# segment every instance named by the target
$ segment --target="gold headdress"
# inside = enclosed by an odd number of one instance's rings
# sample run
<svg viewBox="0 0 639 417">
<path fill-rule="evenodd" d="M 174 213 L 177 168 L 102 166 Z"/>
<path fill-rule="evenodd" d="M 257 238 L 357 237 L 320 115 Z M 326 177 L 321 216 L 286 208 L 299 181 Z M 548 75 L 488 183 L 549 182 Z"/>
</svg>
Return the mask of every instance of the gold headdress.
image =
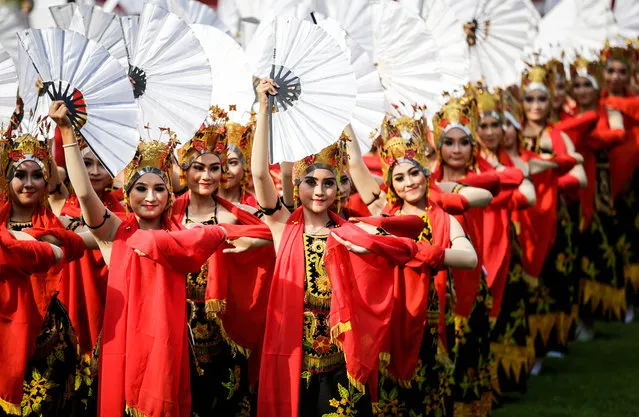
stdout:
<svg viewBox="0 0 639 417">
<path fill-rule="evenodd" d="M 172 184 L 171 180 L 172 174 L 173 151 L 176 144 L 175 135 L 168 130 L 167 131 L 170 137 L 168 142 L 164 142 L 159 140 L 143 141 L 139 143 L 134 157 L 125 168 L 124 173 L 124 185 L 126 209 L 131 210 L 128 197 L 131 188 L 141 176 L 147 173 L 153 173 L 161 177 L 169 190 L 171 196 Z M 167 209 L 171 206 L 173 201 L 171 200 L 167 205 Z"/>
<path fill-rule="evenodd" d="M 587 78 L 596 90 L 600 89 L 602 79 L 601 66 L 599 61 L 590 61 L 580 56 L 578 56 L 574 62 L 570 66 L 571 79 L 573 80 L 577 77 Z"/>
<path fill-rule="evenodd" d="M 390 177 L 392 173 L 392 169 L 397 163 L 406 162 L 410 162 L 416 164 L 426 175 L 430 175 L 429 165 L 427 157 L 427 149 L 431 147 L 429 143 L 429 130 L 426 121 L 422 118 L 417 118 L 404 115 L 399 117 L 395 117 L 388 115 L 383 122 L 381 130 L 381 134 L 378 140 L 379 155 L 381 162 L 384 182 L 390 184 Z"/>
<path fill-rule="evenodd" d="M 566 79 L 566 70 L 565 66 L 563 62 L 557 59 L 553 58 L 545 64 L 547 70 L 551 72 L 556 80 L 559 76 L 564 80 Z"/>
<path fill-rule="evenodd" d="M 545 92 L 552 98 L 554 94 L 554 72 L 542 65 L 537 64 L 524 70 L 521 81 L 521 88 L 522 94 L 534 90 L 541 90 Z"/>
<path fill-rule="evenodd" d="M 464 131 L 469 137 L 473 145 L 476 146 L 476 129 L 478 118 L 477 102 L 474 97 L 467 95 L 460 97 L 451 97 L 438 113 L 433 117 L 433 130 L 435 143 L 438 150 L 441 148 L 441 137 L 447 132 L 453 128 L 458 128 Z"/>
<path fill-rule="evenodd" d="M 227 112 L 213 105 L 210 109 L 209 119 L 213 121 L 206 127 L 200 130 L 183 146 L 178 151 L 178 161 L 180 166 L 183 170 L 187 170 L 196 158 L 207 153 L 212 153 L 218 155 L 224 166 L 225 152 L 227 144 L 227 128 L 228 116 Z"/>
<path fill-rule="evenodd" d="M 606 40 L 604 47 L 602 50 L 600 55 L 602 64 L 605 65 L 609 61 L 615 60 L 620 61 L 627 65 L 628 69 L 631 74 L 634 73 L 637 62 L 637 55 L 631 39 L 620 41 L 616 41 L 613 46 L 610 41 Z"/>
<path fill-rule="evenodd" d="M 500 100 L 500 90 L 495 88 L 492 92 L 486 88 L 481 84 L 476 85 L 472 84 L 465 87 L 467 94 L 472 95 L 475 99 L 477 103 L 478 121 L 483 117 L 487 116 L 491 116 L 500 121 L 502 120 L 502 112 Z"/>
<path fill-rule="evenodd" d="M 313 167 L 323 169 L 329 169 L 335 173 L 338 186 L 338 193 L 336 201 L 340 201 L 339 190 L 341 179 L 341 174 L 347 169 L 348 163 L 348 156 L 346 144 L 349 139 L 343 132 L 340 139 L 331 145 L 323 149 L 317 154 L 310 155 L 298 161 L 293 164 L 294 196 L 296 207 L 299 201 L 299 187 L 305 174 Z"/>
<path fill-rule="evenodd" d="M 45 121 L 38 122 L 37 132 L 33 134 L 29 133 L 24 134 L 13 131 L 10 137 L 4 136 L 1 141 L 0 160 L 0 186 L 3 191 L 8 192 L 8 184 L 13 178 L 16 169 L 25 161 L 31 161 L 36 163 L 42 170 L 43 176 L 46 182 L 49 182 L 52 163 L 50 152 L 46 142 L 38 139 L 40 135 L 44 136 L 44 132 L 48 131 L 50 126 L 48 119 L 43 120 Z"/>
</svg>

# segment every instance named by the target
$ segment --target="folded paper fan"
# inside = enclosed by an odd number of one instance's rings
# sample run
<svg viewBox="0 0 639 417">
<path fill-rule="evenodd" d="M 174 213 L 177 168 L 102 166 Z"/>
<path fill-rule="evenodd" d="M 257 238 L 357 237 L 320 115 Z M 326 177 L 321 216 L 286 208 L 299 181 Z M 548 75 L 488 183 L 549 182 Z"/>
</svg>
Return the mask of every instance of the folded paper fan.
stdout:
<svg viewBox="0 0 639 417">
<path fill-rule="evenodd" d="M 616 25 L 616 30 L 617 34 L 625 38 L 635 38 L 639 37 L 639 2 L 635 0 L 615 0 L 613 8 L 614 17 Z"/>
<path fill-rule="evenodd" d="M 466 33 L 470 56 L 471 81 L 483 81 L 489 87 L 506 87 L 519 82 L 520 76 L 517 65 L 521 58 L 524 48 L 530 44 L 531 33 L 534 29 L 533 19 L 523 0 L 498 1 L 494 0 L 482 0 L 476 16 L 470 22 L 465 22 L 461 29 Z"/>
<path fill-rule="evenodd" d="M 137 38 L 139 31 L 139 15 L 130 15 L 126 16 L 120 16 L 120 23 L 122 30 L 125 47 L 127 55 L 127 59 L 130 65 L 131 57 L 133 56 L 134 48 L 137 42 Z"/>
<path fill-rule="evenodd" d="M 17 62 L 19 95 L 23 102 L 24 114 L 27 115 L 36 110 L 36 106 L 38 99 L 38 97 L 35 84 L 39 76 L 29 56 L 20 42 L 18 44 L 18 58 Z"/>
<path fill-rule="evenodd" d="M 441 75 L 437 68 L 437 49 L 432 36 L 425 24 L 419 16 L 400 4 L 389 0 L 383 0 L 374 6 L 374 60 L 377 66 L 385 92 L 387 104 L 387 110 L 391 110 L 390 105 L 426 105 L 431 113 L 436 111 L 441 103 Z"/>
<path fill-rule="evenodd" d="M 71 3 L 62 5 L 51 6 L 50 11 L 58 27 L 75 31 L 82 34 L 88 38 L 97 42 L 104 46 L 110 54 L 116 58 L 124 68 L 128 67 L 126 50 L 122 30 L 118 16 L 113 13 L 109 13 L 96 6 L 86 6 Z"/>
<path fill-rule="evenodd" d="M 334 19 L 339 22 L 349 36 L 353 39 L 370 55 L 372 55 L 373 47 L 373 43 L 372 4 L 370 0 L 351 0 L 347 1 L 339 0 L 317 0 L 315 5 L 316 11 L 325 16 Z"/>
<path fill-rule="evenodd" d="M 16 98 L 18 83 L 16 68 L 12 59 L 8 53 L 0 46 L 0 127 L 2 127 L 2 131 L 5 131 L 9 123 L 16 106 Z"/>
<path fill-rule="evenodd" d="M 179 141 L 185 143 L 192 138 L 207 116 L 212 92 L 212 78 L 210 65 L 205 52 L 195 34 L 185 21 L 156 4 L 146 3 L 139 20 L 139 30 L 130 63 L 129 75 L 134 82 L 134 93 L 141 111 L 142 135 L 158 138 L 161 134 L 160 128 L 169 128 L 176 134 Z"/>
<path fill-rule="evenodd" d="M 273 58 L 270 75 L 280 87 L 277 95 L 273 97 L 276 112 L 272 114 L 272 127 L 271 142 L 272 162 L 295 161 L 316 153 L 333 143 L 339 138 L 345 126 L 351 121 L 356 99 L 356 85 L 354 73 L 347 57 L 337 43 L 327 32 L 310 22 L 289 18 L 277 18 L 273 24 L 274 35 L 271 50 L 263 52 Z"/>
<path fill-rule="evenodd" d="M 28 27 L 26 18 L 17 7 L 4 4 L 0 4 L 0 43 L 16 63 L 17 61 L 17 56 L 18 42 L 16 33 L 19 32 Z"/>
<path fill-rule="evenodd" d="M 244 120 L 250 117 L 250 113 L 255 97 L 252 82 L 252 77 L 244 51 L 230 36 L 211 26 L 192 24 L 191 27 L 197 37 L 200 41 L 207 55 L 211 66 L 213 87 L 211 100 L 210 104 L 227 109 L 233 104 L 237 110 L 229 114 L 234 117 L 236 116 Z"/>
<path fill-rule="evenodd" d="M 438 52 L 437 57 L 437 68 L 442 76 L 440 91 L 453 91 L 460 88 L 469 81 L 469 63 L 468 50 L 464 33 L 459 30 L 461 24 L 447 4 L 445 0 L 403 0 L 399 2 L 420 15 L 432 35 Z"/>
<path fill-rule="evenodd" d="M 231 34 L 230 30 L 223 22 L 217 14 L 214 9 L 196 0 L 152 0 L 170 12 L 179 16 L 189 24 L 199 24 L 212 26 L 226 33 Z"/>
<path fill-rule="evenodd" d="M 539 31 L 534 43 L 534 49 L 546 57 L 553 58 L 560 58 L 557 56 L 558 51 L 562 51 L 568 60 L 575 60 L 577 53 L 588 59 L 597 59 L 595 51 L 599 51 L 614 26 L 614 17 L 607 3 L 599 0 L 563 0 L 539 21 Z"/>
<path fill-rule="evenodd" d="M 139 111 L 135 103 L 131 86 L 125 70 L 113 56 L 101 45 L 74 31 L 67 31 L 57 28 L 39 30 L 31 29 L 20 35 L 20 41 L 44 84 L 44 95 L 37 104 L 39 108 L 35 115 L 46 114 L 51 100 L 63 100 L 69 110 L 72 124 L 112 176 L 120 172 L 133 157 L 137 146 L 139 135 L 137 129 Z"/>
<path fill-rule="evenodd" d="M 371 133 L 379 130 L 385 116 L 385 102 L 384 93 L 377 70 L 373 64 L 371 56 L 352 38 L 342 28 L 339 23 L 331 18 L 327 18 L 318 22 L 318 26 L 327 31 L 337 42 L 349 58 L 354 71 L 357 89 L 357 96 L 351 124 L 353 130 L 363 152 L 368 152 L 372 145 Z"/>
</svg>

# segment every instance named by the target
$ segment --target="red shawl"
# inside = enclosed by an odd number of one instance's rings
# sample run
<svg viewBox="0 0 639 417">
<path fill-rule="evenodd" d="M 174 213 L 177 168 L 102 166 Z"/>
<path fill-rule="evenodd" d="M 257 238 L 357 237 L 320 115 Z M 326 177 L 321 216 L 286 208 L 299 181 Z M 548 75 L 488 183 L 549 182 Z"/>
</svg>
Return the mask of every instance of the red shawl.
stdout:
<svg viewBox="0 0 639 417">
<path fill-rule="evenodd" d="M 241 196 L 240 204 L 246 205 L 254 208 L 258 208 L 257 200 L 256 199 L 254 195 L 246 191 Z"/>
<path fill-rule="evenodd" d="M 224 234 L 218 226 L 205 226 L 182 231 L 177 224 L 169 224 L 168 229 L 174 231 L 170 233 L 164 230 L 143 231 L 138 229 L 138 224 L 134 214 L 130 214 L 120 227 L 113 243 L 105 309 L 99 377 L 99 416 L 104 417 L 121 417 L 125 407 L 147 417 L 189 417 L 191 403 L 188 343 L 185 302 L 186 296 L 185 275 L 204 263 L 224 240 Z M 135 248 L 149 256 L 144 258 L 134 253 Z"/>
<path fill-rule="evenodd" d="M 394 274 L 393 311 L 386 351 L 390 354 L 390 361 L 387 370 L 401 381 L 410 381 L 416 367 L 423 337 L 427 324 L 427 313 L 430 281 L 434 274 L 443 268 L 445 249 L 450 247 L 450 216 L 437 205 L 432 205 L 428 213 L 433 239 L 432 245 L 428 242 L 423 241 L 417 242 L 418 252 L 414 258 L 404 266 L 396 266 Z M 438 294 L 443 297 L 444 303 L 440 303 L 440 309 L 445 307 L 446 294 L 445 281 L 443 295 L 440 286 L 436 284 Z M 402 219 L 415 216 L 401 216 Z M 438 324 L 441 332 L 441 319 Z M 445 279 L 446 270 L 444 268 L 443 275 Z"/>
<path fill-rule="evenodd" d="M 639 97 L 634 96 L 620 97 L 607 96 L 604 91 L 602 95 L 601 106 L 607 106 L 617 109 L 622 113 L 625 133 L 625 140 L 610 149 L 610 156 L 612 196 L 613 201 L 619 195 L 625 191 L 629 181 L 631 181 L 635 170 L 639 163 Z"/>
<path fill-rule="evenodd" d="M 343 238 L 374 252 L 366 255 L 356 255 L 349 252 L 332 237 L 328 239 L 324 261 L 332 288 L 332 296 L 330 318 L 332 340 L 343 348 L 349 380 L 362 391 L 369 376 L 376 368 L 376 364 L 386 338 L 393 308 L 393 292 L 392 263 L 403 264 L 413 258 L 417 250 L 415 243 L 409 239 L 386 236 L 372 236 L 329 211 L 332 220 L 339 226 L 332 231 Z M 266 329 L 262 354 L 258 402 L 258 417 L 298 416 L 302 356 L 302 344 L 304 285 L 305 269 L 303 235 L 304 229 L 303 208 L 293 212 L 285 227 L 280 246 L 268 303 Z"/>
<path fill-rule="evenodd" d="M 90 352 L 94 347 L 102 327 L 103 313 L 106 295 L 108 268 L 105 264 L 100 250 L 87 250 L 82 258 L 76 261 L 68 263 L 62 271 L 63 277 L 59 290 L 58 297 L 66 307 L 80 346 L 80 354 Z M 72 193 L 67 199 L 61 211 L 61 215 L 76 218 L 82 215 L 78 197 Z M 103 202 L 109 210 L 121 216 L 125 216 L 125 210 L 116 194 L 112 192 L 105 192 Z"/>
<path fill-rule="evenodd" d="M 554 154 L 558 156 L 550 160 L 560 162 L 560 168 L 543 172 L 532 177 L 537 197 L 536 205 L 528 209 L 514 213 L 520 225 L 519 239 L 522 247 L 522 265 L 527 274 L 537 278 L 541 273 L 545 260 L 555 240 L 557 225 L 558 199 L 558 177 L 572 168 L 569 163 L 572 159 L 572 167 L 577 161 L 567 155 L 561 132 L 553 127 L 550 131 Z M 523 153 L 522 160 L 526 161 L 535 156 L 530 153 Z"/>
<path fill-rule="evenodd" d="M 217 315 L 220 319 L 224 337 L 231 345 L 247 356 L 253 350 L 261 348 L 265 323 L 266 311 L 275 260 L 275 253 L 272 245 L 238 254 L 224 254 L 223 249 L 231 247 L 224 242 L 209 260 L 209 273 L 206 292 L 206 308 L 209 315 Z M 267 225 L 250 213 L 219 197 L 215 197 L 217 202 L 234 215 L 241 227 L 226 225 L 229 238 L 244 236 L 272 240 L 271 232 Z M 177 199 L 173 209 L 173 220 L 181 225 L 189 202 L 189 192 Z M 259 354 L 251 356 L 251 380 L 256 383 L 259 368 Z"/>
<path fill-rule="evenodd" d="M 39 241 L 17 245 L 13 244 L 1 250 L 9 265 L 15 261 L 19 269 L 15 269 L 0 278 L 0 345 L 1 357 L 7 358 L 9 365 L 0 367 L 0 399 L 10 405 L 13 411 L 16 406 L 19 414 L 25 365 L 35 351 L 35 342 L 42 329 L 43 322 L 50 302 L 60 285 L 62 264 L 51 267 L 56 261 L 50 257 L 54 255 L 48 244 L 39 245 Z M 66 231 L 55 215 L 48 209 L 41 205 L 33 214 L 32 221 L 34 228 L 23 231 L 39 237 L 44 234 L 52 234 L 62 240 L 66 259 L 74 259 L 82 255 L 84 247 L 80 237 L 70 232 Z M 0 223 L 5 241 L 14 239 L 5 228 L 11 212 L 11 202 L 5 202 L 0 208 Z M 9 247 L 17 249 L 8 252 Z M 33 250 L 33 254 L 28 253 Z"/>
</svg>

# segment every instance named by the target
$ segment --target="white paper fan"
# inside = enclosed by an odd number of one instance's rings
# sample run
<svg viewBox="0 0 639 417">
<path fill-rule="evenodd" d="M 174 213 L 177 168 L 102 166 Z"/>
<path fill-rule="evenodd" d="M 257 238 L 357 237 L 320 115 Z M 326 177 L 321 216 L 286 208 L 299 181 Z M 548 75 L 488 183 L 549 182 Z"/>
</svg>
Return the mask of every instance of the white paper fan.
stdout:
<svg viewBox="0 0 639 417">
<path fill-rule="evenodd" d="M 377 66 L 385 92 L 387 103 L 395 105 L 403 104 L 407 106 L 418 105 L 426 105 L 430 114 L 438 110 L 441 103 L 441 75 L 437 68 L 437 48 L 429 31 L 419 16 L 400 4 L 389 0 L 384 0 L 374 6 L 374 60 Z"/>
<path fill-rule="evenodd" d="M 37 94 L 35 85 L 36 81 L 39 76 L 29 56 L 20 41 L 18 44 L 18 61 L 17 59 L 18 77 L 19 94 L 23 102 L 24 114 L 27 115 L 36 110 Z"/>
<path fill-rule="evenodd" d="M 465 35 L 460 29 L 462 25 L 448 6 L 445 0 L 402 0 L 399 2 L 421 16 L 433 37 L 438 52 L 437 57 L 437 69 L 442 74 L 441 90 L 450 92 L 460 88 L 469 80 L 469 58 Z"/>
<path fill-rule="evenodd" d="M 2 131 L 4 131 L 8 125 L 16 105 L 16 98 L 18 83 L 16 68 L 12 59 L 8 53 L 0 46 L 0 127 L 2 127 Z"/>
<path fill-rule="evenodd" d="M 342 29 L 339 23 L 331 18 L 327 18 L 318 22 L 318 26 L 327 31 L 337 42 L 349 59 L 355 75 L 357 90 L 357 96 L 351 124 L 353 130 L 363 152 L 368 152 L 372 146 L 371 133 L 379 129 L 385 116 L 385 100 L 384 93 L 377 70 L 373 63 L 370 55 L 352 38 Z"/>
<path fill-rule="evenodd" d="M 615 0 L 613 10 L 616 26 L 617 33 L 625 38 L 635 38 L 639 37 L 639 1 L 635 0 Z"/>
<path fill-rule="evenodd" d="M 16 33 L 28 27 L 26 18 L 22 14 L 18 8 L 7 5 L 0 5 L 0 43 L 16 63 L 17 59 L 17 53 L 18 41 Z"/>
<path fill-rule="evenodd" d="M 212 83 L 211 69 L 206 54 L 195 34 L 184 20 L 153 3 L 146 3 L 140 16 L 139 31 L 130 62 L 129 76 L 135 81 L 134 92 L 141 110 L 141 121 L 143 126 L 150 125 L 149 135 L 153 138 L 161 137 L 159 129 L 167 127 L 177 134 L 178 140 L 184 143 L 191 139 L 207 116 L 211 97 Z M 141 134 L 147 134 L 141 129 Z"/>
<path fill-rule="evenodd" d="M 471 81 L 478 81 L 483 80 L 488 87 L 506 87 L 520 81 L 520 73 L 517 67 L 517 63 L 521 58 L 524 49 L 530 42 L 530 31 L 534 28 L 531 15 L 522 0 L 499 1 L 495 0 L 482 0 L 478 14 L 473 18 L 476 25 L 474 32 L 476 44 L 469 47 L 470 57 Z"/>
<path fill-rule="evenodd" d="M 272 131 L 271 140 L 272 162 L 295 161 L 318 152 L 336 141 L 340 136 L 344 128 L 351 120 L 356 98 L 356 85 L 353 70 L 341 48 L 327 32 L 310 22 L 289 18 L 277 18 L 274 27 L 274 41 L 269 55 L 274 58 L 270 76 L 280 85 L 278 95 L 273 97 L 277 112 L 272 115 Z"/>
<path fill-rule="evenodd" d="M 119 18 L 113 13 L 109 13 L 96 6 L 84 6 L 73 3 L 62 5 L 50 7 L 51 13 L 58 27 L 75 31 L 99 43 L 105 47 L 110 55 L 114 56 L 121 64 L 124 68 L 128 67 L 127 57 L 125 44 Z"/>
<path fill-rule="evenodd" d="M 539 24 L 539 32 L 534 43 L 534 49 L 541 52 L 543 56 L 550 58 L 560 58 L 557 56 L 558 51 L 563 51 L 567 59 L 572 61 L 579 53 L 587 59 L 596 59 L 597 57 L 594 51 L 599 51 L 613 26 L 613 15 L 606 2 L 599 0 L 563 0 L 543 17 Z"/>
<path fill-rule="evenodd" d="M 41 112 L 45 113 L 51 100 L 63 100 L 70 112 L 70 118 L 76 129 L 112 176 L 120 172 L 133 157 L 138 143 L 137 123 L 139 113 L 133 97 L 133 92 L 126 72 L 114 57 L 101 45 L 74 31 L 67 31 L 57 28 L 26 30 L 20 37 L 21 42 L 45 85 L 45 95 L 38 104 Z"/>
<path fill-rule="evenodd" d="M 120 23 L 122 30 L 127 56 L 129 64 L 134 53 L 134 48 L 136 44 L 139 31 L 139 15 L 130 15 L 126 16 L 120 16 Z"/>
<path fill-rule="evenodd" d="M 236 105 L 236 111 L 229 113 L 230 117 L 239 116 L 242 120 L 249 116 L 255 98 L 252 81 L 252 77 L 244 51 L 230 36 L 211 26 L 192 24 L 191 27 L 205 50 L 211 66 L 213 87 L 210 105 L 215 105 L 228 110 L 230 105 Z"/>
<path fill-rule="evenodd" d="M 316 0 L 315 7 L 317 12 L 329 18 L 334 19 L 339 22 L 348 35 L 356 41 L 366 52 L 372 56 L 373 46 L 372 4 L 370 0 Z"/>
<path fill-rule="evenodd" d="M 199 24 L 212 26 L 226 33 L 231 34 L 229 29 L 218 16 L 214 9 L 196 0 L 152 0 L 170 12 L 179 16 L 189 24 Z"/>
</svg>

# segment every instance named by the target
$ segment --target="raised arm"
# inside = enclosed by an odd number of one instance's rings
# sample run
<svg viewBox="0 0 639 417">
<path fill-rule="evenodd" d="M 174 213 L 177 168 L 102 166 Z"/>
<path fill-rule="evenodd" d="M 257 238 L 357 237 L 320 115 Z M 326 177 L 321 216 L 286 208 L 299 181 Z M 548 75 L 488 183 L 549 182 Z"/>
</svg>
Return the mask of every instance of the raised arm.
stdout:
<svg viewBox="0 0 639 417">
<path fill-rule="evenodd" d="M 48 116 L 57 124 L 62 136 L 63 145 L 69 178 L 79 201 L 85 224 L 89 227 L 96 238 L 105 241 L 112 241 L 121 222 L 119 218 L 111 213 L 105 206 L 93 189 L 91 185 L 75 135 L 72 125 L 67 115 L 68 111 L 63 101 L 57 101 L 52 103 Z"/>
<path fill-rule="evenodd" d="M 253 148 L 252 149 L 252 161 L 251 172 L 253 179 L 255 191 L 255 195 L 259 206 L 268 213 L 277 208 L 278 209 L 264 217 L 264 221 L 271 229 L 274 239 L 277 248 L 284 225 L 290 216 L 288 210 L 279 203 L 279 199 L 277 191 L 269 171 L 269 117 L 269 112 L 273 110 L 269 107 L 268 94 L 272 95 L 276 95 L 278 86 L 270 79 L 266 78 L 261 80 L 256 89 L 258 95 L 259 107 L 256 124 Z"/>
<path fill-rule="evenodd" d="M 369 208 L 372 214 L 376 215 L 380 214 L 385 205 L 386 201 L 385 196 L 378 183 L 365 164 L 363 160 L 360 147 L 355 134 L 350 124 L 345 127 L 345 134 L 351 139 L 347 143 L 347 149 L 349 156 L 349 171 L 354 184 L 362 200 Z"/>
</svg>

